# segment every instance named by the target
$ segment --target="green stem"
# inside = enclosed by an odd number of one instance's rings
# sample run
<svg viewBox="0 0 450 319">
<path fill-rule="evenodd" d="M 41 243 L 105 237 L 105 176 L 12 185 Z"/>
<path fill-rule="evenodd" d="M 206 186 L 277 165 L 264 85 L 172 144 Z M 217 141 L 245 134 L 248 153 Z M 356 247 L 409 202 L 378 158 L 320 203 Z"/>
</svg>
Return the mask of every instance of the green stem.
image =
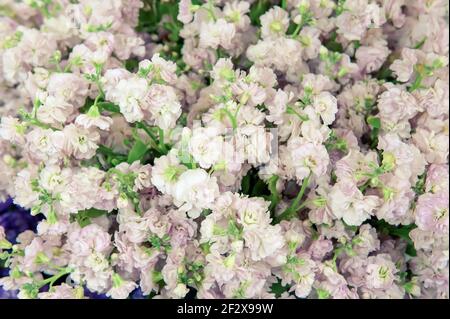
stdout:
<svg viewBox="0 0 450 319">
<path fill-rule="evenodd" d="M 214 22 L 218 20 L 217 19 L 214 13 L 214 9 L 213 4 L 211 0 L 208 0 L 207 8 L 206 8 L 210 16 L 213 20 Z"/>
<path fill-rule="evenodd" d="M 302 115 L 296 111 L 293 107 L 288 106 L 287 109 L 287 113 L 289 114 L 293 114 L 297 116 L 301 121 L 307 121 L 310 119 L 306 116 Z"/>
<path fill-rule="evenodd" d="M 276 174 L 269 179 L 268 184 L 269 191 L 271 192 L 270 199 L 271 203 L 269 207 L 269 210 L 272 212 L 276 207 L 280 201 L 281 199 L 281 197 L 277 189 L 276 190 L 276 185 L 279 178 Z"/>
<path fill-rule="evenodd" d="M 150 142 L 150 146 L 154 149 L 159 153 L 163 155 L 167 154 L 168 152 L 167 146 L 164 143 L 164 133 L 162 129 L 158 128 L 159 139 L 144 122 L 136 122 L 136 127 L 144 130 L 149 137 L 151 138 Z"/>
<path fill-rule="evenodd" d="M 228 117 L 230 120 L 233 130 L 234 132 L 237 128 L 237 122 L 236 118 L 227 108 L 223 108 L 223 109 L 225 113 Z"/>
<path fill-rule="evenodd" d="M 297 36 L 302 28 L 303 27 L 303 23 L 301 23 L 297 25 L 295 30 L 294 31 L 291 35 L 292 38 L 298 37 Z"/>
<path fill-rule="evenodd" d="M 66 268 L 62 268 L 59 272 L 51 277 L 48 278 L 39 282 L 39 286 L 42 287 L 46 285 L 46 284 L 50 284 L 50 288 L 52 287 L 55 282 L 63 276 L 68 274 L 72 272 L 72 269 L 67 267 Z"/>
<path fill-rule="evenodd" d="M 31 124 L 40 127 L 44 129 L 50 129 L 54 131 L 59 131 L 60 129 L 55 128 L 36 119 L 32 119 L 28 122 Z"/>
<path fill-rule="evenodd" d="M 125 159 L 126 157 L 126 155 L 120 154 L 115 152 L 111 149 L 105 146 L 100 144 L 99 146 L 98 144 L 98 148 L 97 150 L 101 153 L 107 156 L 117 158 L 121 158 Z"/>
<path fill-rule="evenodd" d="M 298 194 L 294 200 L 291 204 L 283 213 L 278 216 L 274 218 L 274 223 L 276 224 L 282 221 L 283 220 L 288 220 L 292 218 L 293 216 L 299 209 L 304 207 L 305 203 L 301 205 L 299 205 L 300 202 L 304 194 L 306 189 L 309 184 L 310 176 L 311 178 L 311 172 L 308 177 L 305 178 L 303 182 L 300 190 Z"/>
<path fill-rule="evenodd" d="M 167 154 L 168 152 L 168 150 L 164 142 L 164 129 L 163 131 L 160 127 L 159 130 L 159 141 L 158 146 L 161 152 L 162 150 L 163 154 Z"/>
<path fill-rule="evenodd" d="M 136 127 L 143 129 L 146 133 L 153 141 L 156 144 L 158 144 L 158 138 L 153 133 L 147 125 L 141 122 L 137 122 L 136 125 Z"/>
<path fill-rule="evenodd" d="M 408 88 L 408 92 L 412 92 L 420 88 L 421 87 L 421 83 L 423 79 L 423 74 L 419 72 L 416 77 L 414 81 L 410 87 Z"/>
</svg>

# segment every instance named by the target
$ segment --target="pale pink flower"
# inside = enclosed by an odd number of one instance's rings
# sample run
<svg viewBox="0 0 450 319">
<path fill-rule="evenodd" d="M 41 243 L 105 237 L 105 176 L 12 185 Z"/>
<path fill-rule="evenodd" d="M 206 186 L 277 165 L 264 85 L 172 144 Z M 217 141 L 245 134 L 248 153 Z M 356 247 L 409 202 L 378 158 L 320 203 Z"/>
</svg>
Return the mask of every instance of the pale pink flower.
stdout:
<svg viewBox="0 0 450 319">
<path fill-rule="evenodd" d="M 42 104 L 37 111 L 37 117 L 41 122 L 49 124 L 61 124 L 65 123 L 73 111 L 73 106 L 65 101 L 62 97 L 58 97 L 50 95 L 46 96 L 43 94 L 39 96 L 39 98 Z"/>
<path fill-rule="evenodd" d="M 98 114 L 88 112 L 87 114 L 81 114 L 76 118 L 75 123 L 76 124 L 81 127 L 88 129 L 94 127 L 98 127 L 99 129 L 107 131 L 113 123 L 113 122 L 112 118 L 106 116 L 102 116 Z"/>
<path fill-rule="evenodd" d="M 446 134 L 421 128 L 417 128 L 416 132 L 413 135 L 413 142 L 420 150 L 424 154 L 426 159 L 428 163 L 439 164 L 443 164 L 448 162 L 449 144 L 448 133 Z"/>
<path fill-rule="evenodd" d="M 112 276 L 112 288 L 107 292 L 107 296 L 109 296 L 114 299 L 126 299 L 131 292 L 137 287 L 137 284 L 133 281 L 125 280 L 121 278 L 118 274 L 114 273 Z"/>
<path fill-rule="evenodd" d="M 74 254 L 74 259 L 76 256 L 83 257 L 87 257 L 93 252 L 101 254 L 105 254 L 109 253 L 112 247 L 111 242 L 111 235 L 99 226 L 95 224 L 91 224 L 81 228 L 77 228 L 72 231 L 68 233 L 67 243 L 71 252 Z"/>
<path fill-rule="evenodd" d="M 414 96 L 402 88 L 397 86 L 390 86 L 388 90 L 384 92 L 379 96 L 378 103 L 379 114 L 381 119 L 387 123 L 395 124 L 399 122 L 404 120 L 408 120 L 415 116 L 420 109 L 417 101 Z"/>
<path fill-rule="evenodd" d="M 379 198 L 371 195 L 365 197 L 351 180 L 343 180 L 338 182 L 332 187 L 330 195 L 330 206 L 334 215 L 338 218 L 342 218 L 346 224 L 350 225 L 359 226 L 374 213 L 374 211 L 379 205 Z"/>
<path fill-rule="evenodd" d="M 288 142 L 288 150 L 292 159 L 292 162 L 294 166 L 295 174 L 298 180 L 302 180 L 312 173 L 318 178 L 326 173 L 329 162 L 328 153 L 323 145 L 316 145 L 310 142 L 305 141 L 301 138 L 291 138 Z"/>
<path fill-rule="evenodd" d="M 220 46 L 226 49 L 230 49 L 232 46 L 232 41 L 236 33 L 236 29 L 234 24 L 226 22 L 226 20 L 221 18 L 216 21 L 206 22 L 208 23 L 203 23 L 200 29 L 199 42 L 200 48 L 207 48 L 216 49 Z"/>
<path fill-rule="evenodd" d="M 64 149 L 78 159 L 88 159 L 94 156 L 96 151 L 98 147 L 97 143 L 99 142 L 100 138 L 99 132 L 77 127 L 71 124 L 67 126 L 63 129 L 65 143 L 64 144 Z"/>
<path fill-rule="evenodd" d="M 263 38 L 277 37 L 285 34 L 289 25 L 289 17 L 287 12 L 281 8 L 277 6 L 275 6 L 268 11 L 260 17 L 261 27 L 261 34 Z"/>
<path fill-rule="evenodd" d="M 338 109 L 337 104 L 337 100 L 331 93 L 327 92 L 322 92 L 318 95 L 314 96 L 312 105 L 317 113 L 319 114 L 322 120 L 325 125 L 330 125 L 334 122 L 335 118 L 335 114 L 337 113 Z"/>
<path fill-rule="evenodd" d="M 159 84 L 154 84 L 149 89 L 141 107 L 141 109 L 149 112 L 151 116 L 150 119 L 144 118 L 148 122 L 153 122 L 162 129 L 166 130 L 175 127 L 176 121 L 181 114 L 181 105 L 173 87 Z"/>
<path fill-rule="evenodd" d="M 437 193 L 444 192 L 449 189 L 449 170 L 448 166 L 444 164 L 440 165 L 433 164 L 428 167 L 425 184 L 425 190 L 428 192 Z"/>
<path fill-rule="evenodd" d="M 0 130 L 0 137 L 5 140 L 6 140 L 14 144 L 18 144 L 20 145 L 25 143 L 25 136 L 26 126 L 20 123 L 19 119 L 8 116 L 1 117 Z"/>
<path fill-rule="evenodd" d="M 401 55 L 401 59 L 397 59 L 391 64 L 390 68 L 396 76 L 398 81 L 403 82 L 408 82 L 414 72 L 414 67 L 417 62 L 417 58 L 415 54 L 415 50 L 407 48 L 403 48 Z"/>
<path fill-rule="evenodd" d="M 187 24 L 191 22 L 193 18 L 192 10 L 191 9 L 192 5 L 191 0 L 181 0 L 178 5 L 179 5 L 179 9 L 177 17 L 177 19 L 183 23 L 183 24 Z"/>
<path fill-rule="evenodd" d="M 116 86 L 112 91 L 110 96 L 111 100 L 119 105 L 121 113 L 122 113 L 127 121 L 132 123 L 134 122 L 143 120 L 144 116 L 142 109 L 147 97 L 149 87 L 147 82 L 144 78 L 133 77 L 132 78 L 120 80 Z"/>
<path fill-rule="evenodd" d="M 72 105 L 76 108 L 83 106 L 86 98 L 88 94 L 88 82 L 82 77 L 72 73 L 53 73 L 50 77 L 48 81 L 47 89 L 48 95 L 53 96 L 60 98 L 68 103 Z"/>
<path fill-rule="evenodd" d="M 398 271 L 395 265 L 391 260 L 390 256 L 386 254 L 380 254 L 376 256 L 372 256 L 368 258 L 367 263 L 366 269 L 367 277 L 366 284 L 368 288 L 373 289 L 384 289 L 388 288 L 393 285 L 396 278 L 396 274 Z"/>
<path fill-rule="evenodd" d="M 421 195 L 418 200 L 417 203 L 415 214 L 416 223 L 420 229 L 428 231 L 433 231 L 437 233 L 444 234 L 448 234 L 449 228 L 449 198 L 445 191 L 434 194 L 429 193 Z"/>
<path fill-rule="evenodd" d="M 358 48 L 355 55 L 358 65 L 362 72 L 367 73 L 371 73 L 379 70 L 385 61 L 390 52 L 390 50 L 385 46 L 378 45 L 376 46 L 362 46 Z"/>
</svg>

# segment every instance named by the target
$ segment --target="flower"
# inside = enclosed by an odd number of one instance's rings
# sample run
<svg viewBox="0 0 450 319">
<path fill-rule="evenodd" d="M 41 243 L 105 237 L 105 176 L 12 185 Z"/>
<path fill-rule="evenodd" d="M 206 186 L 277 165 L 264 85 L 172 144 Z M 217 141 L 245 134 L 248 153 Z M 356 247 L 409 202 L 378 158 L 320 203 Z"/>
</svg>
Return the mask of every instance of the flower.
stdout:
<svg viewBox="0 0 450 319">
<path fill-rule="evenodd" d="M 264 14 L 260 17 L 261 25 L 261 34 L 263 38 L 275 37 L 280 35 L 285 34 L 289 25 L 289 19 L 288 15 L 286 11 L 279 7 L 274 7 L 269 10 Z"/>
<path fill-rule="evenodd" d="M 378 197 L 370 195 L 365 197 L 352 181 L 344 179 L 338 182 L 332 187 L 330 195 L 330 206 L 332 211 L 336 218 L 342 218 L 346 224 L 354 226 L 359 226 L 374 213 L 374 210 L 378 207 L 379 203 Z"/>
<path fill-rule="evenodd" d="M 368 288 L 379 289 L 385 289 L 390 287 L 394 283 L 395 277 L 396 272 L 397 274 L 397 269 L 395 265 L 391 260 L 390 256 L 386 254 L 378 254 L 380 255 L 368 257 L 366 269 L 367 275 L 367 279 L 366 283 Z"/>
<path fill-rule="evenodd" d="M 185 166 L 180 164 L 180 160 L 178 158 L 178 151 L 174 149 L 169 152 L 169 155 L 162 156 L 156 159 L 153 167 L 152 172 L 151 181 L 155 187 L 163 193 L 172 194 L 174 191 L 175 186 L 180 177 L 181 174 L 187 170 Z"/>
<path fill-rule="evenodd" d="M 132 291 L 137 287 L 136 283 L 132 281 L 123 280 L 120 276 L 119 274 L 115 273 L 112 276 L 112 288 L 107 292 L 107 296 L 109 296 L 113 298 L 114 299 L 126 299 L 131 292 Z"/>
<path fill-rule="evenodd" d="M 315 110 L 320 116 L 322 120 L 325 125 L 329 125 L 333 123 L 335 119 L 335 115 L 338 111 L 337 104 L 337 100 L 331 93 L 327 92 L 322 92 L 313 98 L 313 106 Z"/>
<path fill-rule="evenodd" d="M 434 231 L 437 233 L 444 234 L 448 233 L 449 225 L 449 198 L 445 191 L 434 194 L 429 194 L 431 193 L 421 195 L 418 200 L 417 203 L 415 215 L 415 221 L 418 227 L 423 230 L 428 231 Z"/>
<path fill-rule="evenodd" d="M 414 66 L 417 62 L 417 58 L 416 58 L 414 50 L 408 48 L 404 48 L 401 54 L 403 59 L 397 59 L 391 64 L 390 68 L 396 75 L 398 80 L 402 82 L 406 82 L 410 79 L 413 74 L 414 70 Z"/>
<path fill-rule="evenodd" d="M 112 101 L 118 104 L 120 108 L 120 111 L 124 116 L 127 121 L 132 123 L 134 122 L 143 120 L 144 116 L 142 109 L 144 103 L 148 92 L 148 84 L 146 80 L 142 78 L 134 77 L 127 80 L 123 79 L 119 81 L 117 85 L 111 93 L 111 97 Z"/>
<path fill-rule="evenodd" d="M 146 117 L 146 121 L 152 124 L 153 120 L 156 125 L 164 130 L 175 127 L 177 120 L 181 113 L 181 106 L 176 95 L 175 91 L 172 87 L 158 84 L 154 84 L 149 89 L 145 99 L 145 103 L 142 107 L 142 109 L 150 113 L 152 121 Z"/>
<path fill-rule="evenodd" d="M 0 27 L 0 202 L 0 248 L 0 297 L 56 299 L 93 298 L 242 298 L 427 299 L 449 298 L 449 171 L 448 167 L 449 137 L 448 3 L 444 1 L 366 0 L 218 1 L 159 1 L 147 6 L 142 0 L 2 1 Z"/>
<path fill-rule="evenodd" d="M 78 159 L 88 159 L 94 156 L 97 148 L 100 137 L 98 132 L 77 127 L 71 123 L 70 125 L 66 126 L 63 131 L 64 137 L 63 137 L 65 142 L 63 146 L 64 150 L 68 152 Z"/>
<path fill-rule="evenodd" d="M 15 118 L 6 116 L 1 118 L 0 129 L 0 137 L 5 140 L 7 140 L 15 144 L 24 144 L 25 140 L 24 135 L 25 135 L 26 127 L 17 120 L 19 119 Z"/>
<path fill-rule="evenodd" d="M 215 177 L 210 177 L 206 171 L 202 169 L 194 169 L 190 170 L 187 170 L 180 175 L 178 180 L 175 185 L 173 190 L 174 204 L 184 210 L 189 212 L 192 216 L 198 216 L 202 209 L 206 209 L 210 208 L 219 193 L 217 182 Z"/>
<path fill-rule="evenodd" d="M 320 144 L 318 145 L 308 142 L 301 138 L 291 138 L 288 142 L 288 151 L 289 151 L 297 179 L 302 180 L 306 178 L 311 173 L 318 177 L 319 177 L 325 174 L 329 163 L 329 159 L 328 154 L 324 146 Z"/>
</svg>

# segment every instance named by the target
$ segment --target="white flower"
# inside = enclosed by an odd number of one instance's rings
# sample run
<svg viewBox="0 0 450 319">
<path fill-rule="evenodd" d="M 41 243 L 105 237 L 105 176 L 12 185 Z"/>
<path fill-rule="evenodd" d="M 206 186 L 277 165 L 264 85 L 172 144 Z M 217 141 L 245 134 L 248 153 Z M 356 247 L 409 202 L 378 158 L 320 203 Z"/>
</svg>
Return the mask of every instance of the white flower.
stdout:
<svg viewBox="0 0 450 319">
<path fill-rule="evenodd" d="M 294 97 L 293 93 L 287 93 L 279 88 L 274 95 L 265 103 L 269 111 L 269 115 L 267 115 L 267 120 L 272 122 L 275 124 L 279 125 L 283 123 L 288 104 Z"/>
<path fill-rule="evenodd" d="M 154 80 L 162 80 L 170 84 L 175 84 L 177 79 L 176 72 L 176 64 L 171 61 L 167 61 L 160 57 L 159 53 L 155 53 L 152 58 L 151 61 L 147 60 L 142 60 L 139 64 L 139 70 L 138 74 L 142 73 L 143 75 L 146 74 L 149 79 Z"/>
<path fill-rule="evenodd" d="M 225 49 L 230 49 L 233 45 L 232 41 L 235 35 L 236 31 L 234 24 L 226 22 L 227 21 L 221 18 L 216 21 L 212 21 L 207 23 L 203 23 L 200 28 L 199 43 L 200 48 L 206 48 L 217 49 L 220 45 Z"/>
<path fill-rule="evenodd" d="M 235 73 L 233 63 L 230 59 L 220 58 L 216 63 L 213 68 L 211 72 L 211 77 L 214 79 L 215 83 L 226 82 L 233 82 L 236 80 L 237 76 L 236 71 Z"/>
<path fill-rule="evenodd" d="M 281 229 L 279 225 L 271 226 L 273 225 L 269 225 L 264 228 L 255 228 L 245 231 L 244 232 L 243 237 L 245 242 L 245 246 L 249 248 L 252 260 L 256 261 L 260 260 L 269 256 L 275 255 L 284 245 L 284 239 L 281 233 Z"/>
<path fill-rule="evenodd" d="M 395 275 L 398 271 L 395 264 L 391 261 L 391 256 L 387 254 L 380 254 L 376 256 L 372 256 L 368 258 L 366 270 L 367 274 L 366 284 L 368 288 L 377 289 L 384 289 L 388 288 L 393 285 L 395 279 Z"/>
<path fill-rule="evenodd" d="M 174 200 L 174 204 L 186 211 L 190 211 L 193 217 L 200 213 L 202 209 L 210 208 L 219 194 L 219 190 L 216 179 L 215 177 L 210 177 L 206 171 L 202 169 L 191 169 L 193 170 L 188 170 L 181 174 L 174 188 L 173 194 Z"/>
<path fill-rule="evenodd" d="M 189 290 L 185 284 L 179 283 L 175 288 L 173 291 L 174 295 L 178 298 L 184 298 L 189 291 Z"/>
<path fill-rule="evenodd" d="M 56 194 L 64 190 L 67 184 L 69 183 L 72 176 L 71 169 L 67 168 L 61 170 L 60 166 L 52 165 L 48 165 L 40 172 L 39 181 L 39 185 L 43 188 L 51 193 Z"/>
<path fill-rule="evenodd" d="M 32 157 L 38 160 L 47 161 L 49 160 L 53 162 L 58 159 L 60 154 L 63 150 L 65 141 L 64 137 L 64 133 L 60 131 L 55 131 L 48 129 L 35 128 L 29 132 L 26 136 L 27 142 L 26 146 L 28 151 Z"/>
<path fill-rule="evenodd" d="M 269 203 L 261 198 L 241 198 L 238 202 L 239 210 L 237 213 L 238 222 L 244 227 L 244 230 L 251 229 L 261 229 L 265 227 L 270 224 L 270 216 L 268 212 L 268 207 Z"/>
<path fill-rule="evenodd" d="M 113 281 L 112 288 L 107 292 L 107 296 L 109 296 L 114 299 L 126 299 L 131 292 L 137 287 L 137 284 L 133 281 L 125 280 L 120 277 L 121 276 L 116 273 L 115 272 L 112 276 L 112 283 Z"/>
<path fill-rule="evenodd" d="M 184 24 L 187 24 L 191 22 L 193 18 L 193 15 L 191 11 L 191 7 L 192 5 L 191 0 L 180 0 L 178 5 L 179 7 L 177 18 L 180 21 Z"/>
<path fill-rule="evenodd" d="M 329 156 L 325 147 L 321 144 L 315 144 L 300 138 L 296 137 L 289 140 L 287 149 L 290 155 L 292 164 L 295 171 L 295 175 L 298 180 L 302 180 L 312 173 L 317 177 L 323 176 L 327 171 L 329 160 Z"/>
<path fill-rule="evenodd" d="M 332 212 L 336 218 L 342 218 L 347 225 L 354 226 L 359 226 L 372 215 L 379 204 L 379 198 L 375 196 L 364 196 L 361 192 L 351 180 L 347 179 L 338 182 L 332 187 L 329 199 L 330 199 L 330 205 Z"/>
<path fill-rule="evenodd" d="M 72 73 L 52 73 L 49 79 L 47 89 L 48 95 L 53 96 L 61 100 L 63 100 L 77 108 L 83 106 L 89 91 L 88 88 L 88 82 L 82 77 Z"/>
<path fill-rule="evenodd" d="M 44 123 L 51 124 L 65 123 L 73 111 L 73 106 L 65 101 L 62 97 L 54 96 L 49 95 L 45 97 L 41 95 L 40 97 L 42 104 L 37 111 L 37 119 Z"/>
<path fill-rule="evenodd" d="M 64 128 L 63 132 L 64 134 L 65 146 L 70 153 L 77 159 L 88 159 L 94 156 L 96 151 L 98 147 L 97 143 L 98 143 L 100 139 L 100 135 L 97 131 L 93 131 L 82 128 L 76 127 L 73 123 Z"/>
<path fill-rule="evenodd" d="M 220 131 L 214 127 L 200 127 L 198 128 L 194 128 L 192 132 L 192 136 L 189 142 L 189 151 L 201 167 L 206 169 L 224 159 L 223 137 L 219 135 Z"/>
<path fill-rule="evenodd" d="M 414 67 L 417 62 L 417 58 L 414 50 L 408 48 L 404 48 L 401 54 L 402 58 L 394 61 L 389 67 L 394 73 L 397 77 L 397 80 L 401 82 L 408 82 L 414 72 Z"/>
<path fill-rule="evenodd" d="M 147 110 L 151 113 L 151 118 L 157 126 L 164 130 L 170 129 L 175 127 L 177 119 L 181 114 L 181 105 L 179 101 L 175 91 L 172 87 L 158 84 L 155 84 L 150 87 L 146 99 L 146 103 L 143 107 L 143 109 Z M 145 121 L 150 122 L 146 118 Z"/>
<path fill-rule="evenodd" d="M 223 12 L 227 20 L 234 23 L 238 29 L 243 30 L 247 28 L 250 23 L 250 20 L 247 14 L 250 8 L 250 4 L 245 1 L 239 1 L 235 0 L 226 2 L 224 7 Z"/>
<path fill-rule="evenodd" d="M 87 129 L 94 127 L 97 127 L 102 130 L 108 131 L 113 123 L 113 122 L 112 118 L 98 114 L 98 115 L 89 112 L 86 114 L 81 114 L 76 118 L 75 122 L 77 125 Z"/>
<path fill-rule="evenodd" d="M 335 119 L 335 115 L 338 111 L 337 104 L 337 99 L 332 95 L 328 92 L 322 92 L 318 95 L 314 96 L 313 101 L 313 106 L 318 115 L 322 118 L 324 124 L 329 125 L 333 123 Z"/>
<path fill-rule="evenodd" d="M 263 38 L 276 37 L 280 36 L 285 34 L 288 28 L 289 24 L 289 17 L 286 11 L 279 7 L 272 8 L 260 17 L 261 25 L 261 34 Z"/>
<path fill-rule="evenodd" d="M 111 97 L 112 101 L 118 104 L 120 108 L 120 111 L 124 116 L 127 121 L 132 123 L 134 122 L 143 120 L 144 116 L 142 109 L 144 103 L 148 92 L 148 85 L 147 80 L 137 77 L 132 77 L 132 78 L 120 80 L 116 87 L 115 87 L 111 93 Z"/>
<path fill-rule="evenodd" d="M 154 164 L 152 171 L 151 181 L 154 186 L 160 191 L 165 194 L 169 194 L 171 195 L 174 191 L 175 186 L 180 177 L 183 172 L 187 170 L 186 166 L 180 164 L 178 157 L 178 150 L 172 149 L 169 154 L 155 159 Z"/>
<path fill-rule="evenodd" d="M 1 118 L 0 129 L 0 136 L 1 138 L 10 142 L 14 144 L 25 144 L 25 134 L 26 126 L 20 123 L 18 119 L 10 116 L 5 116 Z"/>
<path fill-rule="evenodd" d="M 250 163 L 255 165 L 267 163 L 270 159 L 270 155 L 272 154 L 272 147 L 271 142 L 274 137 L 272 133 L 266 131 L 265 127 L 253 125 L 249 124 L 244 126 L 239 127 L 236 132 L 236 148 L 238 153 Z"/>
</svg>

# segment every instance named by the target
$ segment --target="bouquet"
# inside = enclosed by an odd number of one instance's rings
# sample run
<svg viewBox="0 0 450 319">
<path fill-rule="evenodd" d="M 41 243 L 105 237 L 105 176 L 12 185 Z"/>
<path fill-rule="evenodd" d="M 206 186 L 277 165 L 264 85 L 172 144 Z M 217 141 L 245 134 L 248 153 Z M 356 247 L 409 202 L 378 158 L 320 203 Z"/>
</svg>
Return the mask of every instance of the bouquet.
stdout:
<svg viewBox="0 0 450 319">
<path fill-rule="evenodd" d="M 0 265 L 4 268 L 0 282 L 2 290 L 16 292 L 19 298 L 388 298 L 449 298 L 449 78 L 448 65 L 449 43 L 448 2 L 444 0 L 183 0 L 179 1 L 131 0 L 0 0 L 0 199 L 27 210 L 7 220 L 28 220 L 26 226 L 14 231 L 15 223 L 0 220 Z"/>
</svg>

